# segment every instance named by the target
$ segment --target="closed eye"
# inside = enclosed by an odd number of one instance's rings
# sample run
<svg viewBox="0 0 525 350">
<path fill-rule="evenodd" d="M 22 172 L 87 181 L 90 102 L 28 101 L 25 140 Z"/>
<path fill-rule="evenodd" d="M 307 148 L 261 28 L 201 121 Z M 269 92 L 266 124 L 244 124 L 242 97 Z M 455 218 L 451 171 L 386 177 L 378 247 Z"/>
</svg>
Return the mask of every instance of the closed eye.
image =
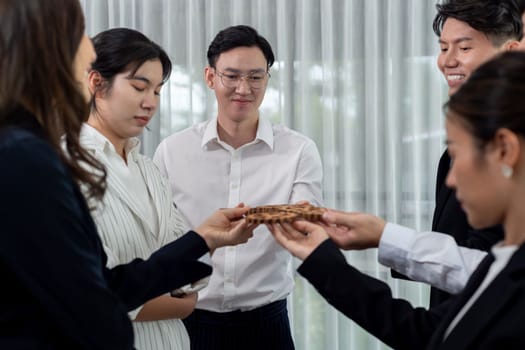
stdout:
<svg viewBox="0 0 525 350">
<path fill-rule="evenodd" d="M 239 79 L 239 75 L 227 74 L 223 74 L 222 76 L 230 80 L 237 80 Z"/>
</svg>

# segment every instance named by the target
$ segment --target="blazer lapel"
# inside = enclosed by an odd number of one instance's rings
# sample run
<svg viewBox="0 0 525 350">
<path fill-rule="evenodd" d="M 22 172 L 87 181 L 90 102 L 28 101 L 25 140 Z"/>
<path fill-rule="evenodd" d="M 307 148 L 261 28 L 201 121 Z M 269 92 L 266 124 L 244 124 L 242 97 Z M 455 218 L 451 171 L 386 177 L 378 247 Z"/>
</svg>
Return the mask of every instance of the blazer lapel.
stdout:
<svg viewBox="0 0 525 350">
<path fill-rule="evenodd" d="M 482 282 L 493 260 L 492 254 L 488 255 L 480 265 L 465 288 L 464 292 L 458 297 L 458 301 L 454 305 L 439 327 L 428 349 L 459 349 L 474 348 L 481 335 L 490 330 L 491 325 L 499 322 L 497 318 L 501 310 L 508 309 L 515 296 L 523 293 L 523 284 L 513 278 L 513 274 L 522 273 L 525 269 L 525 245 L 518 249 L 507 265 L 485 290 L 457 324 L 447 338 L 443 340 L 444 333 L 452 321 Z"/>
<path fill-rule="evenodd" d="M 154 234 L 152 228 L 146 219 L 141 208 L 143 204 L 149 204 L 135 200 L 130 194 L 129 190 L 116 174 L 118 174 L 118 170 L 114 166 L 107 158 L 104 153 L 100 148 L 100 143 L 89 131 L 90 126 L 84 125 L 80 134 L 80 142 L 83 147 L 93 153 L 93 154 L 99 161 L 103 163 L 107 170 L 107 191 L 114 193 L 116 197 L 120 199 L 130 210 L 132 214 L 140 220 L 143 226 L 150 234 Z M 144 171 L 144 166 L 142 162 L 142 157 L 138 157 L 140 161 L 138 163 L 139 168 L 144 179 L 146 179 L 147 171 Z"/>
<path fill-rule="evenodd" d="M 107 190 L 113 192 L 127 205 L 134 215 L 138 217 L 142 222 L 145 228 L 152 234 L 153 234 L 151 227 L 145 218 L 141 209 L 141 203 L 137 201 L 130 195 L 129 191 L 117 176 L 111 175 L 117 173 L 117 170 L 113 168 L 109 162 L 104 162 L 105 167 L 106 166 L 108 174 L 107 179 Z M 101 156 L 96 158 L 101 159 Z"/>
<path fill-rule="evenodd" d="M 436 182 L 436 206 L 434 212 L 432 225 L 432 229 L 436 229 L 437 226 L 444 208 L 451 195 L 455 192 L 450 188 L 446 186 L 446 178 L 448 174 L 450 166 L 450 158 L 446 149 L 439 161 L 437 177 Z"/>
<path fill-rule="evenodd" d="M 162 205 L 164 203 L 161 196 L 166 195 L 170 195 L 170 193 L 166 194 L 162 193 L 162 184 L 160 176 L 160 173 L 152 171 L 154 169 L 148 169 L 142 156 L 138 156 L 136 161 L 143 178 L 145 182 L 148 193 L 151 200 L 151 204 L 153 207 L 158 224 L 158 232 L 154 232 L 150 226 L 150 230 L 157 239 L 162 239 L 159 234 L 160 233 L 166 232 L 167 219 L 170 213 L 165 211 L 166 206 Z"/>
<path fill-rule="evenodd" d="M 490 325 L 493 324 L 495 318 L 500 310 L 506 308 L 508 304 L 512 302 L 513 296 L 517 293 L 522 293 L 521 289 L 516 285 L 507 280 L 499 284 L 495 279 L 490 285 L 475 302 L 441 345 L 442 349 L 461 349 L 474 348 L 472 343 L 479 340 L 479 336 L 490 329 Z M 508 276 L 497 276 L 503 280 L 508 279 Z"/>
</svg>

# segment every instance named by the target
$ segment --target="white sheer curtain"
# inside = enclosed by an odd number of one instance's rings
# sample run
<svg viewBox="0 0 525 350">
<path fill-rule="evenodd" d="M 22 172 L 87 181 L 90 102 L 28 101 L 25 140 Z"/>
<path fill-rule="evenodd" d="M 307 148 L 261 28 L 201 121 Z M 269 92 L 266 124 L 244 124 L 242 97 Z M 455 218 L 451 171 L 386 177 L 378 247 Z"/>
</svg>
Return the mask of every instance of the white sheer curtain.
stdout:
<svg viewBox="0 0 525 350">
<path fill-rule="evenodd" d="M 175 64 L 171 78 L 162 92 L 161 107 L 150 129 L 143 136 L 145 154 L 152 155 L 160 139 L 176 131 L 213 116 L 215 112 L 214 94 L 204 85 L 203 76 L 207 46 L 218 31 L 230 25 L 245 24 L 253 26 L 272 43 L 277 58 L 261 112 L 261 116 L 287 125 L 311 137 L 319 146 L 324 166 L 324 196 L 327 207 L 372 212 L 392 221 L 420 229 L 430 229 L 434 198 L 434 187 L 437 162 L 443 147 L 444 134 L 441 106 L 446 99 L 446 88 L 436 67 L 437 39 L 430 28 L 435 12 L 434 1 L 423 0 L 83 0 L 88 34 L 93 35 L 102 30 L 114 27 L 130 27 L 140 30 L 166 49 Z M 382 349 L 386 347 L 328 305 L 307 282 L 298 276 L 296 287 L 290 301 L 290 312 L 297 349 L 311 350 L 318 349 Z M 428 288 L 419 284 L 391 279 L 388 270 L 378 265 L 376 250 L 347 253 L 348 260 L 362 271 L 388 282 L 397 296 L 409 299 L 415 305 L 427 305 Z"/>
</svg>

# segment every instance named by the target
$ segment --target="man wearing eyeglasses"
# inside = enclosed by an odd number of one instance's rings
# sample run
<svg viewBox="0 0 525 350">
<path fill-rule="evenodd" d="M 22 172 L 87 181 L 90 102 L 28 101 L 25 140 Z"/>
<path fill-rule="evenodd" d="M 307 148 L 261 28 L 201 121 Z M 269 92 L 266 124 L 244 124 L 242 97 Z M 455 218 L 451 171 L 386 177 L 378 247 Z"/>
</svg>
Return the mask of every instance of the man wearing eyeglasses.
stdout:
<svg viewBox="0 0 525 350">
<path fill-rule="evenodd" d="M 216 117 L 170 136 L 159 145 L 154 158 L 160 169 L 169 179 L 175 203 L 190 226 L 203 220 L 204 214 L 221 207 L 233 207 L 242 202 L 251 206 L 273 204 L 294 203 L 303 199 L 319 206 L 321 199 L 322 168 L 319 153 L 313 141 L 304 136 L 281 125 L 273 125 L 258 113 L 270 76 L 269 70 L 274 62 L 274 55 L 268 42 L 251 27 L 241 25 L 227 28 L 218 33 L 210 45 L 207 53 L 208 65 L 205 69 L 206 85 L 215 92 L 218 109 Z M 195 311 L 185 322 L 189 333 L 192 349 L 294 349 L 287 312 L 286 299 L 293 287 L 291 255 L 277 244 L 265 226 L 256 228 L 254 236 L 247 244 L 216 250 L 212 256 L 213 273 L 207 287 L 201 291 Z"/>
</svg>

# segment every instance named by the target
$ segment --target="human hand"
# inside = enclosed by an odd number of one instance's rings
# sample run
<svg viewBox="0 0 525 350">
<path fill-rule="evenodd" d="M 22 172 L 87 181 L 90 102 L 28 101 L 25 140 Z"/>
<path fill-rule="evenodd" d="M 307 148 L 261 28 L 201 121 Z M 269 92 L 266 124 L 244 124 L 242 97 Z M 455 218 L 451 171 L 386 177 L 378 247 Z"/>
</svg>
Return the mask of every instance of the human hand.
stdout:
<svg viewBox="0 0 525 350">
<path fill-rule="evenodd" d="M 253 230 L 258 224 L 247 224 L 243 217 L 248 211 L 250 207 L 246 207 L 241 202 L 237 207 L 233 208 L 220 209 L 207 218 L 196 230 L 197 233 L 203 237 L 211 252 L 220 247 L 239 244 L 247 242 L 253 235 Z"/>
<path fill-rule="evenodd" d="M 304 260 L 324 241 L 330 237 L 328 235 L 322 226 L 306 221 L 295 221 L 292 223 L 281 223 L 269 224 L 267 225 L 270 231 L 278 243 L 299 259 Z"/>
<path fill-rule="evenodd" d="M 325 223 L 324 227 L 332 240 L 341 248 L 347 250 L 358 250 L 377 247 L 386 224 L 384 220 L 376 216 L 369 214 L 357 212 L 346 212 L 333 210 L 329 210 L 323 214 L 323 219 Z"/>
</svg>

